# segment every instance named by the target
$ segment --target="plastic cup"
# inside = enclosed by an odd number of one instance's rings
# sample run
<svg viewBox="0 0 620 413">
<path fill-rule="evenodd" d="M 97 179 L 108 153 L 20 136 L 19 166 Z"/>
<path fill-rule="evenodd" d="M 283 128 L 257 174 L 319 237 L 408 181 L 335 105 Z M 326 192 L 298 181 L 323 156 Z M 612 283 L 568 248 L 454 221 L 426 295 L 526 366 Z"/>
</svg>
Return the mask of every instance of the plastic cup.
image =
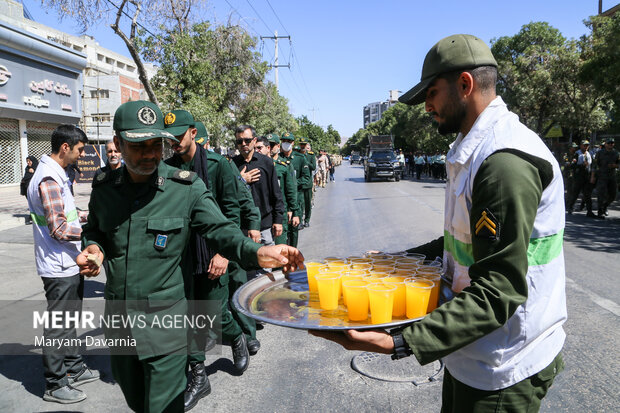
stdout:
<svg viewBox="0 0 620 413">
<path fill-rule="evenodd" d="M 390 276 L 391 277 L 386 277 L 381 280 L 385 285 L 389 285 L 397 287 L 394 293 L 392 313 L 393 317 L 401 317 L 405 316 L 406 312 L 406 292 L 405 281 L 406 277 Z"/>
<path fill-rule="evenodd" d="M 414 253 L 407 253 L 405 256 L 409 258 L 418 259 L 416 260 L 422 261 L 426 259 L 426 257 L 424 254 Z"/>
<path fill-rule="evenodd" d="M 372 267 L 371 273 L 379 272 L 384 273 L 393 273 L 395 269 L 396 268 L 392 265 L 377 265 L 373 264 L 373 269 Z"/>
<path fill-rule="evenodd" d="M 357 262 L 353 262 L 349 264 L 351 269 L 360 270 L 371 270 L 372 268 L 372 264 L 370 263 L 363 263 Z"/>
<path fill-rule="evenodd" d="M 406 286 L 406 316 L 411 319 L 422 317 L 427 314 L 428 304 L 430 298 L 430 294 L 434 284 L 432 281 L 419 278 L 411 278 L 406 280 L 405 284 Z"/>
<path fill-rule="evenodd" d="M 345 281 L 352 280 L 360 281 L 363 280 L 364 276 L 357 275 L 348 273 L 342 273 L 341 276 L 341 288 L 343 300 L 343 303 L 346 307 L 347 303 L 347 294 L 344 288 L 344 285 Z"/>
<path fill-rule="evenodd" d="M 370 274 L 370 270 L 354 269 L 349 269 L 346 274 L 358 276 L 362 277 L 363 276 L 367 276 Z"/>
<path fill-rule="evenodd" d="M 372 259 L 371 258 L 357 257 L 348 257 L 347 260 L 347 262 L 351 264 L 356 263 L 363 263 L 368 264 L 372 263 Z"/>
<path fill-rule="evenodd" d="M 431 291 L 427 308 L 427 312 L 430 312 L 437 308 L 440 290 L 440 286 L 441 276 L 440 274 L 420 274 L 416 277 L 429 280 L 434 283 L 434 285 Z"/>
<path fill-rule="evenodd" d="M 383 259 L 377 260 L 379 259 L 374 259 L 372 265 L 373 263 L 373 267 L 376 266 L 394 266 L 394 265 L 396 261 L 393 259 Z"/>
<path fill-rule="evenodd" d="M 382 283 L 377 283 L 375 284 L 369 284 L 367 287 L 368 292 L 371 317 L 371 324 L 377 324 L 388 323 L 392 321 L 392 314 L 394 295 L 396 287 L 392 285 L 386 285 Z"/>
<path fill-rule="evenodd" d="M 408 257 L 404 256 L 406 257 L 397 257 L 396 260 L 396 265 L 400 265 L 401 264 L 405 265 L 408 264 L 416 265 L 422 260 L 415 258 Z"/>
<path fill-rule="evenodd" d="M 427 260 L 422 260 L 424 261 L 420 261 L 419 264 L 422 267 L 435 267 L 442 268 L 442 263 L 438 262 L 439 261 Z"/>
<path fill-rule="evenodd" d="M 351 279 L 343 281 L 343 296 L 347 296 L 348 305 L 347 306 L 348 316 L 351 321 L 362 321 L 368 319 L 369 299 L 367 287 L 367 283 L 362 280 L 354 280 Z"/>
<path fill-rule="evenodd" d="M 307 275 L 309 288 L 309 291 L 318 291 L 316 282 L 316 278 L 315 278 L 318 273 L 320 268 L 324 266 L 324 264 L 319 262 L 306 262 L 304 264 L 306 268 Z"/>
<path fill-rule="evenodd" d="M 338 302 L 340 295 L 340 274 L 330 273 L 319 273 L 316 277 L 319 299 L 320 308 L 324 310 L 336 310 L 338 307 Z"/>
</svg>

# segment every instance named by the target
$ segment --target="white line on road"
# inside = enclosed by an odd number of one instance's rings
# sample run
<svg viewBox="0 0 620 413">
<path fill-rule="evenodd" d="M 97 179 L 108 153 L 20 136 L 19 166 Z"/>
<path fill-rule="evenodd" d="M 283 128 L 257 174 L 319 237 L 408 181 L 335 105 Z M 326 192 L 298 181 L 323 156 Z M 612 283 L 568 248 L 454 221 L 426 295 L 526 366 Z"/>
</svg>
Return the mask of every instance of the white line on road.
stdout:
<svg viewBox="0 0 620 413">
<path fill-rule="evenodd" d="M 609 311 L 617 316 L 620 316 L 620 305 L 608 299 L 602 297 L 586 288 L 585 288 L 570 278 L 566 277 L 566 285 L 575 290 L 585 293 L 593 302 L 601 307 L 606 310 Z"/>
</svg>

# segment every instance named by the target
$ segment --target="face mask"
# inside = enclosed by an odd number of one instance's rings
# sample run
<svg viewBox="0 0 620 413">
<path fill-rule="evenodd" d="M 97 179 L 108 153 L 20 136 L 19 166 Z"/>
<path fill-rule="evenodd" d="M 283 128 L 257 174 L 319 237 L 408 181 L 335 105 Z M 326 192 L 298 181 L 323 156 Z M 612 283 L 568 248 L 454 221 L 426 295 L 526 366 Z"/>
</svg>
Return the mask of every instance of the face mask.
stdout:
<svg viewBox="0 0 620 413">
<path fill-rule="evenodd" d="M 290 151 L 292 147 L 292 143 L 290 142 L 283 142 L 282 144 L 281 142 L 281 147 L 284 152 L 286 152 Z"/>
<path fill-rule="evenodd" d="M 214 149 L 210 147 L 207 149 L 209 152 L 214 152 Z"/>
</svg>

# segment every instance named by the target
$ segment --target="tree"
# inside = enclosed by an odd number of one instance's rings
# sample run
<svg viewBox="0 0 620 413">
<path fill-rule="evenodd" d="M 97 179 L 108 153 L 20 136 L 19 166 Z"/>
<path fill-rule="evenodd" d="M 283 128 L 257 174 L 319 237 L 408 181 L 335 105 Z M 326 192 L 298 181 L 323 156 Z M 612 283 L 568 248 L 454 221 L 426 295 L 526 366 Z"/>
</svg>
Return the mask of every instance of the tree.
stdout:
<svg viewBox="0 0 620 413">
<path fill-rule="evenodd" d="M 120 0 L 118 5 L 108 0 L 42 0 L 43 5 L 56 11 L 61 19 L 68 17 L 73 18 L 84 32 L 91 27 L 111 19 L 110 27 L 122 39 L 137 67 L 139 80 L 143 85 L 148 96 L 153 103 L 158 104 L 157 98 L 153 89 L 150 84 L 145 67 L 140 55 L 140 37 L 142 32 L 139 20 L 148 27 L 158 27 L 159 25 L 174 24 L 185 26 L 189 23 L 191 14 L 202 3 L 201 0 Z M 121 22 L 124 16 L 130 18 L 129 32 L 123 31 Z"/>
<path fill-rule="evenodd" d="M 559 53 L 566 40 L 559 31 L 545 22 L 533 22 L 523 26 L 515 36 L 505 36 L 491 41 L 492 45 L 491 49 L 498 64 L 498 91 L 510 109 L 519 115 L 521 121 L 541 136 L 553 125 L 552 120 L 559 100 L 557 90 L 553 83 L 552 62 Z"/>
<path fill-rule="evenodd" d="M 584 81 L 592 83 L 599 94 L 609 96 L 613 101 L 613 106 L 611 110 L 614 130 L 620 130 L 620 13 L 616 13 L 612 16 L 594 16 L 584 23 L 591 28 L 591 32 L 586 39 L 591 45 L 591 50 L 581 69 L 581 77 Z"/>
<path fill-rule="evenodd" d="M 317 125 L 310 121 L 306 115 L 302 115 L 296 119 L 298 125 L 294 132 L 295 136 L 307 138 L 311 145 L 313 151 L 325 150 L 331 153 L 339 152 L 338 144 L 340 143 L 340 134 L 334 129 L 332 125 L 329 125 L 326 132 L 321 126 Z"/>
</svg>

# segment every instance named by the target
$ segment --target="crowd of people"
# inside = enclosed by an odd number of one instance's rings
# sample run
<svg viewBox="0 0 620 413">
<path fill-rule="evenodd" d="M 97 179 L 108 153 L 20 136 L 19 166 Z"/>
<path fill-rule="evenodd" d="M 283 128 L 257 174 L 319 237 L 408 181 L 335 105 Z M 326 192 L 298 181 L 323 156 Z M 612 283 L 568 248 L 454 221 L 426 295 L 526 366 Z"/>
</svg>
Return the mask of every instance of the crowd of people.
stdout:
<svg viewBox="0 0 620 413">
<path fill-rule="evenodd" d="M 421 180 L 423 176 L 437 180 L 441 180 L 445 181 L 446 177 L 446 151 L 437 151 L 433 154 L 419 151 L 403 153 L 401 149 L 397 155 L 403 169 L 403 177 L 411 176 L 418 180 Z"/>
<path fill-rule="evenodd" d="M 238 155 L 229 159 L 210 150 L 207 129 L 187 111 L 175 110 L 163 115 L 157 106 L 145 101 L 132 101 L 120 106 L 114 117 L 114 141 L 106 143 L 107 163 L 94 174 L 88 214 L 78 212 L 75 206 L 68 172 L 82 155 L 88 140 L 83 131 L 73 125 L 60 125 L 51 136 L 52 152 L 40 160 L 29 159 L 24 186 L 33 222 L 37 271 L 42 278 L 49 311 L 81 310 L 84 276 L 97 276 L 102 266 L 106 273 L 106 306 L 125 300 L 148 300 L 159 293 L 171 300 L 187 299 L 192 313 L 205 312 L 204 303 L 218 302 L 222 325 L 214 329 L 193 329 L 185 343 L 179 343 L 178 337 L 168 337 L 168 345 L 178 345 L 171 354 L 112 354 L 111 361 L 114 378 L 119 384 L 129 406 L 135 411 L 188 411 L 212 390 L 204 366 L 205 353 L 219 341 L 231 347 L 234 367 L 240 375 L 248 368 L 250 357 L 261 349 L 254 320 L 240 313 L 231 302 L 233 292 L 255 274 L 278 268 L 289 270 L 299 267 L 303 258 L 296 248 L 299 229 L 310 225 L 314 172 L 319 164 L 306 139 L 289 133 L 259 137 L 251 125 L 240 125 L 234 132 Z M 99 374 L 84 363 L 78 347 L 60 350 L 44 346 L 43 359 L 46 388 L 43 398 L 48 401 L 71 404 L 84 400 L 87 396 L 77 386 L 99 379 Z M 45 338 L 76 339 L 75 327 L 43 330 Z M 152 333 L 131 330 L 139 345 L 155 341 Z M 165 141 L 174 154 L 162 162 Z M 321 168 L 326 166 L 321 153 Z"/>
<path fill-rule="evenodd" d="M 573 142 L 568 151 L 563 157 L 562 163 L 566 194 L 565 202 L 567 214 L 572 215 L 575 209 L 575 205 L 581 194 L 581 201 L 578 210 L 582 211 L 586 207 L 586 216 L 598 219 L 605 219 L 608 215 L 608 208 L 616 199 L 618 185 L 617 176 L 620 156 L 615 147 L 615 140 L 612 136 L 602 142 L 599 147 L 591 147 L 589 140 L 582 140 L 579 145 Z M 597 208 L 596 215 L 593 208 L 592 194 L 596 190 Z"/>
</svg>

